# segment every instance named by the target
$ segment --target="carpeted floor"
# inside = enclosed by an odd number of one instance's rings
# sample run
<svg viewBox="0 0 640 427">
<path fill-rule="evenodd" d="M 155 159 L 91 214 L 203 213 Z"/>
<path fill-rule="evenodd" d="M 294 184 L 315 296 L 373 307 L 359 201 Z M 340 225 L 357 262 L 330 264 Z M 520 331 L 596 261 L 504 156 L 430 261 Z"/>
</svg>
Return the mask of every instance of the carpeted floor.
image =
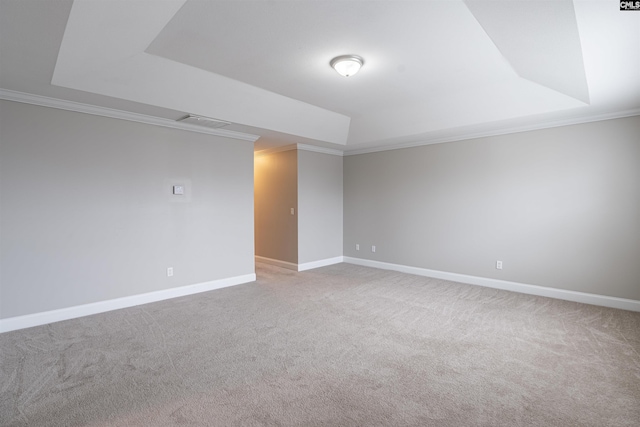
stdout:
<svg viewBox="0 0 640 427">
<path fill-rule="evenodd" d="M 258 282 L 0 335 L 0 426 L 159 426 L 182 425 L 236 426 L 638 426 L 640 422 L 640 314 L 472 286 L 346 264 L 340 264 L 300 273 L 262 264 L 257 265 Z"/>
</svg>

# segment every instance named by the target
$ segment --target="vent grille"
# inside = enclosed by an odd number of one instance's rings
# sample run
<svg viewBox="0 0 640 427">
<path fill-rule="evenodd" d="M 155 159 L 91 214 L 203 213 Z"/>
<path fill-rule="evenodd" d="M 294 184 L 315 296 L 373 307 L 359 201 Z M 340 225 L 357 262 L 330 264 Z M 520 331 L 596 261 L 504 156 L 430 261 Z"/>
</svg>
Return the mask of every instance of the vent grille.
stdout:
<svg viewBox="0 0 640 427">
<path fill-rule="evenodd" d="M 228 125 L 232 123 L 226 121 L 205 117 L 193 115 L 189 115 L 177 120 L 177 121 L 215 129 L 223 127 Z"/>
</svg>

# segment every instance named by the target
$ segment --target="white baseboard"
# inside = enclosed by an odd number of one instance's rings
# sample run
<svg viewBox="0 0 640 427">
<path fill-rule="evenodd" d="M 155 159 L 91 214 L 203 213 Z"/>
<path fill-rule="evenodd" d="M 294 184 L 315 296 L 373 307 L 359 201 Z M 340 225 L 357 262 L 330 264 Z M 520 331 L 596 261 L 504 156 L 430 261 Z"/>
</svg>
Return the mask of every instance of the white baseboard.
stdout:
<svg viewBox="0 0 640 427">
<path fill-rule="evenodd" d="M 262 262 L 295 271 L 304 271 L 325 266 L 336 264 L 344 262 L 344 257 L 341 256 L 337 257 L 331 258 L 315 261 L 299 264 L 278 260 L 259 256 L 255 256 L 255 260 L 258 262 Z"/>
<path fill-rule="evenodd" d="M 327 266 L 344 262 L 344 256 L 340 256 L 338 257 L 329 258 L 321 260 L 298 264 L 298 271 L 304 271 L 321 267 Z"/>
<path fill-rule="evenodd" d="M 259 256 L 255 255 L 255 261 L 257 262 L 261 262 L 273 265 L 291 270 L 296 271 L 298 271 L 298 265 L 294 263 Z"/>
<path fill-rule="evenodd" d="M 213 290 L 255 281 L 257 276 L 253 273 L 191 285 L 184 286 L 147 293 L 87 304 L 49 311 L 14 317 L 4 319 L 0 319 L 0 333 L 12 331 L 90 315 L 149 303 L 179 297 Z"/>
<path fill-rule="evenodd" d="M 640 312 L 640 301 L 595 294 L 539 286 L 488 278 L 446 272 L 402 265 L 358 258 L 344 257 L 344 262 L 358 265 L 371 267 L 446 280 L 504 290 L 559 299 L 631 311 Z"/>
</svg>

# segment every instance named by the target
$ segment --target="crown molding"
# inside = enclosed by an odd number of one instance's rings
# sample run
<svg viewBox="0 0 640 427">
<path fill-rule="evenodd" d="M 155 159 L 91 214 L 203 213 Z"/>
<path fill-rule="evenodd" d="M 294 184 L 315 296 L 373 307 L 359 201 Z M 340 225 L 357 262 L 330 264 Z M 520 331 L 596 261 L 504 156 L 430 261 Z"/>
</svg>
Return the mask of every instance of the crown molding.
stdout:
<svg viewBox="0 0 640 427">
<path fill-rule="evenodd" d="M 386 145 L 375 147 L 350 150 L 346 150 L 343 155 L 348 156 L 417 147 L 428 145 L 466 140 L 532 131 L 565 126 L 622 118 L 631 117 L 640 115 L 640 108 L 637 109 L 625 110 L 613 113 L 598 114 L 594 115 L 568 119 L 541 122 L 537 124 L 519 126 L 490 131 L 464 134 L 452 137 L 430 139 L 395 145 Z"/>
<path fill-rule="evenodd" d="M 291 144 L 259 151 L 254 154 L 258 156 L 297 149 L 307 151 L 340 156 L 347 156 L 379 152 L 443 143 L 510 134 L 614 119 L 636 116 L 640 115 L 640 108 L 611 113 L 599 114 L 577 118 L 541 122 L 536 124 L 511 127 L 498 130 L 463 134 L 456 136 L 430 139 L 400 144 L 378 146 L 344 151 L 304 144 Z M 228 138 L 254 142 L 258 139 L 258 135 L 220 129 L 213 129 L 162 118 L 54 98 L 14 91 L 0 88 L 0 99 L 88 114 L 124 120 Z"/>
<path fill-rule="evenodd" d="M 339 156 L 343 156 L 344 155 L 343 151 L 339 150 L 321 147 L 304 144 L 297 144 L 297 147 L 299 150 L 308 151 L 326 154 Z"/>
<path fill-rule="evenodd" d="M 53 108 L 129 121 L 205 134 L 228 138 L 255 142 L 260 136 L 251 134 L 221 129 L 215 129 L 198 126 L 167 119 L 102 107 L 54 98 L 14 91 L 4 89 L 0 89 L 0 99 Z"/>
<path fill-rule="evenodd" d="M 258 151 L 253 154 L 257 157 L 286 151 L 297 150 L 315 152 L 320 153 L 339 156 L 343 156 L 343 151 L 328 148 L 320 147 L 304 144 L 289 144 L 287 145 L 270 148 Z"/>
</svg>

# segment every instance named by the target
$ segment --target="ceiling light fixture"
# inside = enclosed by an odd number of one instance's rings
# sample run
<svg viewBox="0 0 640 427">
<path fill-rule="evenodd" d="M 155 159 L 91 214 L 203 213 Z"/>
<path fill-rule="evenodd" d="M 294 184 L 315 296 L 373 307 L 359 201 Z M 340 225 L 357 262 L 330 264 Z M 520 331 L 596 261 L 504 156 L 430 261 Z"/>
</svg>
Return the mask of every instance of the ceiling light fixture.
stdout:
<svg viewBox="0 0 640 427">
<path fill-rule="evenodd" d="M 364 63 L 363 59 L 361 57 L 354 55 L 342 55 L 344 56 L 339 56 L 331 60 L 330 64 L 341 76 L 348 77 L 356 74 Z"/>
</svg>

